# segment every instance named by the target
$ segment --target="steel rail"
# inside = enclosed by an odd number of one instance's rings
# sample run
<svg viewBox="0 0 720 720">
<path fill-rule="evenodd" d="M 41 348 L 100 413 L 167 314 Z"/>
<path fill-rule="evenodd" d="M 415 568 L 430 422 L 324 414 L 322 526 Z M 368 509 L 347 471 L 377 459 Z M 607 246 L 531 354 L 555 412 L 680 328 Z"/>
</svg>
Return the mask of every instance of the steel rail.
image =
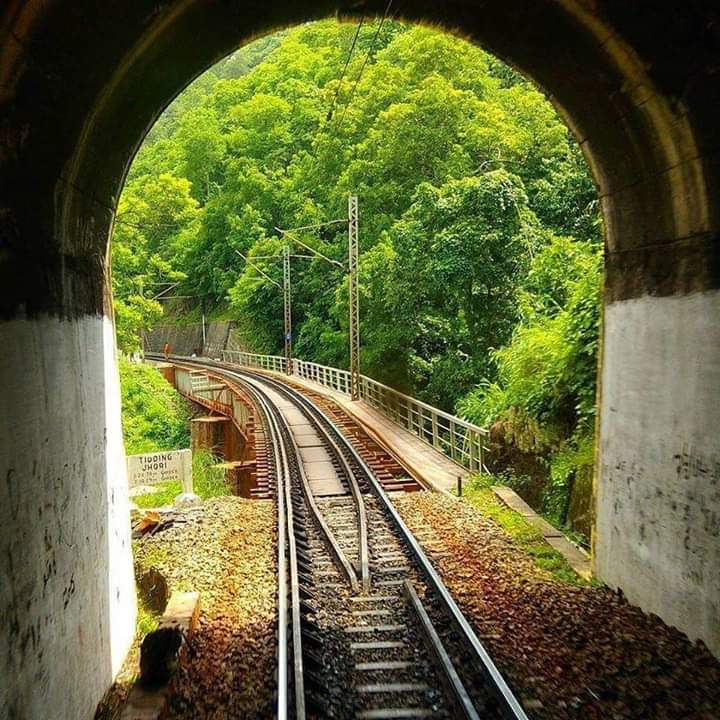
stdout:
<svg viewBox="0 0 720 720">
<path fill-rule="evenodd" d="M 277 422 L 277 416 L 273 417 L 272 407 L 266 399 L 261 397 L 260 400 L 267 409 L 269 419 L 272 424 L 274 443 L 278 446 L 282 460 L 284 506 L 290 531 L 287 536 L 291 573 L 292 622 L 293 638 L 293 668 L 295 699 L 295 720 L 305 720 L 306 715 L 304 681 L 304 668 L 302 654 L 302 623 L 300 603 L 299 577 L 294 527 L 294 521 L 290 485 L 290 470 L 286 447 L 280 440 L 280 429 Z M 280 689 L 280 679 L 278 685 Z"/>
<path fill-rule="evenodd" d="M 275 433 L 270 431 L 269 418 L 265 417 L 266 425 L 272 441 L 278 508 L 278 663 L 278 680 L 277 713 L 278 720 L 287 720 L 288 716 L 288 578 L 287 558 L 285 550 L 287 542 L 287 520 L 285 507 L 284 480 L 278 449 L 277 439 Z"/>
<path fill-rule="evenodd" d="M 325 537 L 334 558 L 347 579 L 353 591 L 359 594 L 360 586 L 355 568 L 342 549 L 335 536 L 325 520 L 316 502 L 306 475 L 300 453 L 291 431 L 281 413 L 277 416 L 287 432 L 287 442 L 291 447 L 296 458 L 297 469 L 305 497 L 316 522 Z M 222 375 L 234 377 L 236 382 L 240 381 L 245 388 L 255 376 L 251 373 L 246 373 L 249 377 L 245 377 L 240 373 L 229 369 L 219 362 L 206 359 L 198 359 L 174 356 L 169 359 L 181 366 L 213 368 L 221 374 L 215 376 L 222 380 Z M 367 531 L 364 534 L 366 551 L 364 567 L 363 587 L 369 586 L 369 564 L 367 560 Z M 256 392 L 261 393 L 268 404 L 273 407 L 274 411 L 279 413 L 262 389 L 253 384 L 253 388 Z M 165 358 L 156 353 L 146 353 L 146 357 L 153 359 Z M 226 377 L 223 382 L 228 382 Z M 259 376 L 264 380 L 264 376 Z"/>
<path fill-rule="evenodd" d="M 347 578 L 354 592 L 360 592 L 360 584 L 354 567 L 340 546 L 333 532 L 325 520 L 316 502 L 306 474 L 299 449 L 287 423 L 280 412 L 278 419 L 286 429 L 286 443 L 292 450 L 297 460 L 297 469 L 306 499 L 313 515 L 330 545 L 331 551 Z M 247 383 L 252 383 L 258 392 L 264 392 L 255 385 L 258 381 L 250 378 L 244 378 L 238 373 L 232 371 L 224 370 L 224 372 L 237 377 Z M 272 402 L 266 397 L 267 402 Z"/>
<path fill-rule="evenodd" d="M 280 571 L 280 561 L 278 567 L 280 578 L 284 577 L 278 599 L 278 640 L 280 651 L 278 655 L 278 718 L 285 720 L 289 717 L 287 629 L 288 624 L 287 603 L 287 570 L 285 560 L 285 547 L 287 542 L 290 570 L 290 591 L 292 614 L 293 677 L 295 696 L 295 720 L 306 720 L 304 668 L 302 654 L 302 620 L 300 608 L 300 585 L 295 538 L 295 523 L 290 495 L 290 467 L 287 451 L 277 419 L 277 410 L 260 391 L 243 383 L 243 388 L 252 398 L 265 419 L 268 432 L 271 437 L 277 475 L 278 511 L 279 522 L 278 543 L 278 554 L 285 569 L 284 576 Z"/>
<path fill-rule="evenodd" d="M 355 506 L 357 514 L 358 554 L 358 561 L 363 589 L 366 593 L 370 591 L 369 551 L 367 523 L 367 512 L 355 471 L 351 468 L 345 455 L 331 434 L 333 434 L 342 441 L 342 437 L 324 415 L 318 411 L 317 407 L 301 394 L 289 392 L 287 385 L 264 376 L 259 376 L 253 373 L 243 373 L 259 379 L 261 383 L 269 384 L 274 389 L 301 406 L 305 411 L 308 418 L 330 447 L 338 461 L 347 480 Z"/>
<path fill-rule="evenodd" d="M 344 436 L 338 433 L 342 443 L 366 475 L 370 485 L 404 539 L 429 582 L 457 629 L 468 645 L 477 661 L 480 669 L 498 699 L 503 716 L 509 720 L 528 720 L 526 713 L 491 658 L 487 650 L 477 636 L 417 540 L 402 519 L 379 482 L 361 456 Z M 328 424 L 332 425 L 332 421 L 328 418 L 321 409 L 315 406 L 318 414 L 324 416 Z M 275 380 L 260 374 L 262 380 Z M 300 394 L 296 389 L 290 387 L 290 392 Z M 231 369 L 232 374 L 242 374 L 237 372 Z"/>
<path fill-rule="evenodd" d="M 320 408 L 294 388 L 285 385 L 286 393 L 302 399 L 315 407 L 315 413 L 318 418 L 323 417 L 327 426 L 332 427 L 341 444 L 366 476 L 369 485 L 405 542 L 432 590 L 436 593 L 437 597 L 471 652 L 490 689 L 497 698 L 502 716 L 508 720 L 528 720 L 528 716 L 494 663 L 488 652 L 461 611 L 441 578 L 422 548 L 393 505 L 384 489 L 362 457 L 345 436 L 334 428 L 334 424 Z M 238 371 L 236 367 L 228 367 L 225 363 L 203 359 L 192 363 L 213 367 L 220 370 L 223 374 L 233 376 L 242 380 L 244 375 L 271 386 L 280 381 L 263 374 L 253 372 L 243 369 Z"/>
<path fill-rule="evenodd" d="M 289 554 L 290 594 L 291 600 L 293 663 L 293 676 L 295 696 L 295 720 L 306 720 L 305 702 L 298 567 L 294 531 L 294 521 L 288 487 L 289 469 L 286 450 L 281 440 L 281 434 L 271 406 L 262 395 L 249 386 L 244 390 L 250 395 L 263 419 L 271 441 L 277 490 L 278 516 L 278 676 L 277 716 L 279 720 L 289 719 L 288 674 L 288 565 L 286 555 L 286 546 Z"/>
<path fill-rule="evenodd" d="M 415 616 L 429 652 L 434 656 L 440 668 L 447 687 L 461 716 L 467 720 L 481 720 L 454 666 L 452 661 L 415 589 L 410 581 L 406 580 L 403 586 L 407 601 Z"/>
</svg>

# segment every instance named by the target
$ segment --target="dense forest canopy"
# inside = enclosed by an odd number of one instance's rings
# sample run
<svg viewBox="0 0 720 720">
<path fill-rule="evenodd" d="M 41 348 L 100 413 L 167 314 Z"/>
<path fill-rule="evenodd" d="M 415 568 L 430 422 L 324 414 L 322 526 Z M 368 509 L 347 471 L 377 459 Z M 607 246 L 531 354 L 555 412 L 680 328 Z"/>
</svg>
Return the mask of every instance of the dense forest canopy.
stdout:
<svg viewBox="0 0 720 720">
<path fill-rule="evenodd" d="M 235 251 L 254 257 L 280 254 L 283 242 L 275 228 L 306 226 L 346 216 L 348 194 L 360 197 L 362 372 L 481 423 L 509 422 L 519 443 L 542 451 L 578 454 L 592 436 L 599 296 L 601 283 L 600 230 L 595 191 L 579 149 L 547 100 L 526 80 L 478 47 L 437 30 L 387 21 L 362 25 L 345 75 L 343 70 L 357 27 L 328 19 L 284 31 L 245 46 L 196 80 L 164 113 L 137 154 L 121 198 L 112 246 L 115 305 L 119 347 L 130 352 L 138 346 L 140 332 L 158 321 L 163 309 L 153 297 L 170 281 L 199 308 L 236 320 L 245 344 L 255 352 L 280 353 L 282 346 L 282 294 Z M 338 367 L 347 367 L 347 284 L 343 273 L 319 260 L 293 260 L 295 349 L 297 356 Z M 315 232 L 297 233 L 302 241 L 342 261 L 347 253 L 346 229 L 331 225 Z M 281 282 L 282 264 L 257 258 L 256 265 Z"/>
</svg>

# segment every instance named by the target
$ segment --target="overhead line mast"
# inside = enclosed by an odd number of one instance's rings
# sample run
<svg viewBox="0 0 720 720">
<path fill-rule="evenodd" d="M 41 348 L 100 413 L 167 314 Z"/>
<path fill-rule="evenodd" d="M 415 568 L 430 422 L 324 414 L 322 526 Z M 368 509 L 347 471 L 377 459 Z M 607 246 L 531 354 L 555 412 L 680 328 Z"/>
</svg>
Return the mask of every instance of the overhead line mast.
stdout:
<svg viewBox="0 0 720 720">
<path fill-rule="evenodd" d="M 348 200 L 348 260 L 349 282 L 349 328 L 350 362 L 351 400 L 358 400 L 360 395 L 360 338 L 359 315 L 358 264 L 358 233 L 359 229 L 358 216 L 358 196 L 350 196 Z"/>
<path fill-rule="evenodd" d="M 285 370 L 288 375 L 293 374 L 294 369 L 292 327 L 292 300 L 290 259 L 295 257 L 300 258 L 318 258 L 347 272 L 349 276 L 349 341 L 351 392 L 352 401 L 360 398 L 360 337 L 358 269 L 359 247 L 359 216 L 357 196 L 351 195 L 348 199 L 348 219 L 339 219 L 287 230 L 275 226 L 275 230 L 285 239 L 281 256 L 254 256 L 254 259 L 264 259 L 269 260 L 283 258 L 283 282 L 282 286 L 238 250 L 234 251 L 270 283 L 283 290 L 284 308 L 284 342 Z M 347 222 L 348 228 L 348 266 L 325 255 L 296 237 L 293 232 L 300 230 L 308 230 Z M 290 241 L 295 242 L 313 255 L 297 255 L 290 252 Z"/>
<path fill-rule="evenodd" d="M 285 368 L 287 376 L 293 374 L 292 339 L 292 326 L 290 262 L 290 244 L 286 242 L 283 248 L 283 285 L 284 307 L 284 330 Z"/>
</svg>

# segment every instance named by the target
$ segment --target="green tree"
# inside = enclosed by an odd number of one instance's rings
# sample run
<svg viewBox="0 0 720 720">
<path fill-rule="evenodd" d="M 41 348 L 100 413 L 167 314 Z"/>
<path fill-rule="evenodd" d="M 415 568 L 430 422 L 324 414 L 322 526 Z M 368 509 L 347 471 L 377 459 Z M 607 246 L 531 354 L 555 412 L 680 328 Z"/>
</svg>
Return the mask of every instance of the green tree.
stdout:
<svg viewBox="0 0 720 720">
<path fill-rule="evenodd" d="M 543 428 L 541 437 L 528 438 L 525 450 L 553 450 L 570 436 L 591 434 L 594 424 L 596 371 L 601 293 L 601 255 L 594 246 L 563 237 L 553 237 L 550 242 L 535 258 L 519 292 L 522 318 L 514 330 L 510 342 L 493 353 L 498 368 L 497 381 L 485 383 L 468 395 L 459 406 L 464 415 L 484 426 L 503 419 L 531 419 L 535 428 Z"/>
<path fill-rule="evenodd" d="M 345 215 L 349 193 L 360 195 L 362 354 L 364 371 L 449 409 L 478 383 L 496 381 L 500 358 L 492 350 L 508 344 L 518 321 L 527 326 L 531 289 L 521 287 L 522 276 L 553 235 L 569 235 L 595 244 L 599 233 L 594 190 L 578 148 L 546 99 L 526 80 L 477 47 L 444 32 L 387 21 L 375 42 L 377 22 L 363 25 L 345 76 L 339 80 L 356 27 L 329 19 L 282 32 L 242 48 L 202 76 L 177 98 L 150 134 L 133 165 L 121 204 L 118 222 L 113 251 L 119 337 L 124 348 L 158 313 L 152 302 L 154 283 L 180 280 L 179 293 L 224 313 L 228 305 L 251 348 L 276 353 L 282 350 L 282 298 L 277 288 L 243 262 L 238 252 L 256 257 L 281 252 L 277 229 L 309 225 Z M 347 365 L 347 278 L 321 261 L 293 260 L 294 349 L 302 356 L 333 365 Z M 345 261 L 348 243 L 344 227 L 328 227 L 300 238 L 335 259 Z M 270 276 L 280 280 L 278 263 L 258 261 Z"/>
</svg>

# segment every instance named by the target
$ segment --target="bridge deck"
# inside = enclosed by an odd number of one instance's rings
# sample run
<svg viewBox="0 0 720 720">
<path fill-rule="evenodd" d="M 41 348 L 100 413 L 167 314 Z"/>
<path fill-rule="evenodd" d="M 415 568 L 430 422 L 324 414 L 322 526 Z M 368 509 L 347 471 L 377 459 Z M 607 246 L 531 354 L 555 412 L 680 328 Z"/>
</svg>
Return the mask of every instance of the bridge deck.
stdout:
<svg viewBox="0 0 720 720">
<path fill-rule="evenodd" d="M 274 405 L 278 408 L 285 418 L 300 450 L 309 484 L 315 496 L 341 496 L 347 493 L 334 468 L 332 460 L 319 436 L 306 417 L 297 407 L 278 392 L 267 387 L 264 391 L 271 399 Z"/>
<path fill-rule="evenodd" d="M 466 477 L 468 472 L 445 456 L 387 418 L 363 401 L 352 401 L 345 395 L 320 384 L 292 375 L 293 383 L 333 399 L 403 466 L 420 482 L 433 489 L 452 492 L 456 489 L 458 476 Z M 536 513 L 510 488 L 500 486 L 492 488 L 499 499 L 522 516 L 542 534 L 545 541 L 562 554 L 574 570 L 582 577 L 589 579 L 592 575 L 590 557 L 574 545 L 561 532 L 550 525 Z"/>
<path fill-rule="evenodd" d="M 414 435 L 396 424 L 363 401 L 352 401 L 345 395 L 320 384 L 292 375 L 291 382 L 333 399 L 351 417 L 377 442 L 387 450 L 416 479 L 427 487 L 442 491 L 451 491 L 456 488 L 458 475 L 464 478 L 468 475 L 467 470 L 453 462 L 443 454 L 422 441 Z"/>
</svg>

